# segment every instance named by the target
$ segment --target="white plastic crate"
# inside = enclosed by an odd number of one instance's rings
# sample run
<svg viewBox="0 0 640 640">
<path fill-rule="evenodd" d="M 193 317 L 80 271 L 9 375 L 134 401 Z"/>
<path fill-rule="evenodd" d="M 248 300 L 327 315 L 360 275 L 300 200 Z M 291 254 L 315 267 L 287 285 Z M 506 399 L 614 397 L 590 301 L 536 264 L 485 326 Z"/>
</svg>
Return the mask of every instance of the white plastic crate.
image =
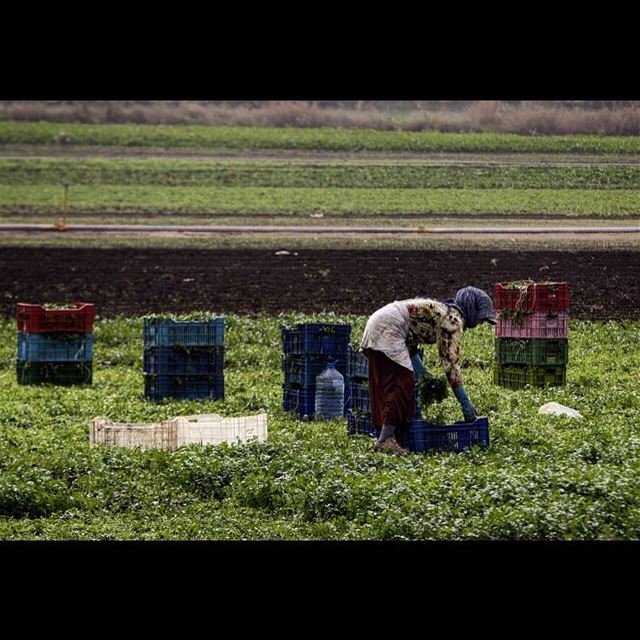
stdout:
<svg viewBox="0 0 640 640">
<path fill-rule="evenodd" d="M 174 419 L 177 429 L 177 447 L 192 444 L 219 444 L 224 442 L 232 444 L 248 441 L 255 438 L 260 441 L 267 441 L 267 413 L 262 413 L 256 415 L 224 418 L 217 414 L 207 414 L 188 416 L 180 416 Z"/>
<path fill-rule="evenodd" d="M 164 421 L 160 423 L 135 424 L 131 423 L 116 423 L 107 418 L 97 417 L 91 422 L 90 443 L 95 446 L 101 444 L 109 446 L 118 446 L 128 448 L 138 448 L 143 449 L 156 448 L 169 451 L 177 449 L 177 426 L 175 421 Z"/>
<path fill-rule="evenodd" d="M 116 423 L 107 418 L 98 417 L 91 421 L 90 441 L 92 445 L 104 444 L 108 446 L 117 446 L 142 449 L 155 448 L 171 451 L 188 444 L 209 444 L 216 445 L 224 442 L 232 444 L 245 442 L 255 438 L 261 441 L 267 441 L 267 413 L 257 415 L 225 418 L 217 414 L 207 414 L 188 416 L 180 416 L 158 423 L 135 424 L 131 423 Z"/>
</svg>

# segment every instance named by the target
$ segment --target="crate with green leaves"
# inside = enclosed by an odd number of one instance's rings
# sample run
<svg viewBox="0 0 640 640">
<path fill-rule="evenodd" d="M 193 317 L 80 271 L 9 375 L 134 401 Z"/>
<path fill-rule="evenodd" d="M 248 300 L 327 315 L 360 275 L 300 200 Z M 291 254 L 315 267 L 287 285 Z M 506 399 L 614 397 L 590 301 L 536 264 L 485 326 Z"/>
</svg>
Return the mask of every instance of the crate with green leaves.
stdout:
<svg viewBox="0 0 640 640">
<path fill-rule="evenodd" d="M 562 386 L 566 384 L 566 366 L 520 366 L 516 365 L 508 366 L 504 366 L 497 364 L 494 369 L 494 383 L 501 386 L 518 389 L 528 386 L 543 387 L 548 385 L 553 386 Z"/>
<path fill-rule="evenodd" d="M 559 366 L 567 364 L 569 347 L 567 338 L 551 339 L 534 338 L 530 339 L 504 338 L 497 337 L 495 341 L 496 362 L 501 365 Z"/>
</svg>

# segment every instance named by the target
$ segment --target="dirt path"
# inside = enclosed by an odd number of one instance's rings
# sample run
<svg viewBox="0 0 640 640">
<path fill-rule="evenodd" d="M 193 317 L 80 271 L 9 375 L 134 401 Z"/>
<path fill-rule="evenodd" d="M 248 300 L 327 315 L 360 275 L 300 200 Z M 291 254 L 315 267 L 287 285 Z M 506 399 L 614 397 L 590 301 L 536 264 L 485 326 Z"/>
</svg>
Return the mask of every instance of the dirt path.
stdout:
<svg viewBox="0 0 640 640">
<path fill-rule="evenodd" d="M 329 233 L 350 234 L 405 234 L 409 233 L 424 234 L 554 234 L 562 233 L 583 234 L 610 234 L 640 233 L 640 226 L 594 226 L 590 227 L 578 226 L 477 226 L 416 227 L 372 226 L 336 226 L 332 225 L 320 226 L 311 225 L 301 226 L 279 225 L 182 225 L 178 224 L 164 225 L 117 224 L 72 224 L 66 229 L 66 233 L 108 233 L 121 232 L 144 233 L 188 232 L 193 233 L 262 233 L 315 234 Z M 29 232 L 38 233 L 57 230 L 52 224 L 0 224 L 0 232 Z"/>
<path fill-rule="evenodd" d="M 16 302 L 93 301 L 99 316 L 108 317 L 118 314 L 137 315 L 162 311 L 175 313 L 201 309 L 242 314 L 327 311 L 367 314 L 392 300 L 421 295 L 447 298 L 463 285 L 472 284 L 491 292 L 496 282 L 519 279 L 568 281 L 571 293 L 570 317 L 582 319 L 640 319 L 640 251 L 565 251 L 425 250 L 297 250 L 289 245 L 290 255 L 278 256 L 270 249 L 158 249 L 136 248 L 90 249 L 26 247 L 0 248 L 0 271 L 3 283 L 0 313 L 14 318 Z"/>
<path fill-rule="evenodd" d="M 395 151 L 386 150 L 376 151 L 348 151 L 285 149 L 214 149 L 210 150 L 149 147 L 111 147 L 15 145 L 4 145 L 0 153 L 3 158 L 56 158 L 79 159 L 102 158 L 149 158 L 211 160 L 305 162 L 392 163 L 419 163 L 441 165 L 501 165 L 590 166 L 594 164 L 604 164 L 612 166 L 637 166 L 640 162 L 640 156 L 608 154 L 559 154 L 488 152 L 482 153 L 462 152 L 450 153 Z"/>
</svg>

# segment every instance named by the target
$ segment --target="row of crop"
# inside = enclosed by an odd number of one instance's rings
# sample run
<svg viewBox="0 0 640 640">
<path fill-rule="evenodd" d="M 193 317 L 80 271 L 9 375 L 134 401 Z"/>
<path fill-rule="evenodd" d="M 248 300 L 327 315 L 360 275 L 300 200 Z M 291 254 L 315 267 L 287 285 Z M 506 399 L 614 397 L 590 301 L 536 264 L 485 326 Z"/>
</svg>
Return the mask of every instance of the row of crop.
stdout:
<svg viewBox="0 0 640 640">
<path fill-rule="evenodd" d="M 222 127 L 118 124 L 93 125 L 85 124 L 33 123 L 2 121 L 0 125 L 0 144 L 61 145 L 225 149 L 287 149 L 357 151 L 465 152 L 516 152 L 591 154 L 637 154 L 640 150 L 640 138 L 632 136 L 525 136 L 516 134 L 419 132 L 354 130 L 335 128 L 274 128 L 227 126 Z"/>
<path fill-rule="evenodd" d="M 206 187 L 170 187 L 146 185 L 140 186 L 129 185 L 113 186 L 77 185 L 70 190 L 69 209 L 74 213 L 98 211 L 104 213 L 167 212 L 183 213 L 302 214 L 321 213 L 325 215 L 426 213 L 493 214 L 550 214 L 568 216 L 636 216 L 640 214 L 637 191 L 631 190 L 476 189 L 337 189 Z M 0 185 L 0 212 L 60 213 L 62 200 L 62 187 L 58 185 L 6 185 Z"/>
<path fill-rule="evenodd" d="M 634 189 L 640 181 L 640 166 L 594 165 L 575 166 L 489 165 L 455 165 L 404 163 L 365 164 L 361 163 L 302 163 L 263 161 L 214 161 L 157 159 L 143 160 L 120 159 L 116 160 L 93 159 L 87 160 L 22 158 L 18 159 L 0 159 L 0 185 L 59 184 L 66 181 L 75 184 L 197 186 L 307 188 L 368 188 L 373 189 L 394 188 L 413 189 L 420 188 L 531 189 Z"/>
</svg>

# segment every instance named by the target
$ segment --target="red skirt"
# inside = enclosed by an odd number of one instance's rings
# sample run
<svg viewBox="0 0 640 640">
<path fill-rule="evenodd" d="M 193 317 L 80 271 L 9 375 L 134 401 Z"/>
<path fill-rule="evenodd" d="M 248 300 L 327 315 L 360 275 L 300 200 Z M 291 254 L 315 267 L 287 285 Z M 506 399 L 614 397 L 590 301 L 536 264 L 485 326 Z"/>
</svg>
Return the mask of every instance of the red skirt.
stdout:
<svg viewBox="0 0 640 640">
<path fill-rule="evenodd" d="M 369 360 L 369 397 L 373 427 L 380 427 L 386 425 L 401 426 L 411 421 L 415 413 L 414 380 L 414 372 L 393 361 L 381 351 L 368 349 L 366 354 Z"/>
</svg>

